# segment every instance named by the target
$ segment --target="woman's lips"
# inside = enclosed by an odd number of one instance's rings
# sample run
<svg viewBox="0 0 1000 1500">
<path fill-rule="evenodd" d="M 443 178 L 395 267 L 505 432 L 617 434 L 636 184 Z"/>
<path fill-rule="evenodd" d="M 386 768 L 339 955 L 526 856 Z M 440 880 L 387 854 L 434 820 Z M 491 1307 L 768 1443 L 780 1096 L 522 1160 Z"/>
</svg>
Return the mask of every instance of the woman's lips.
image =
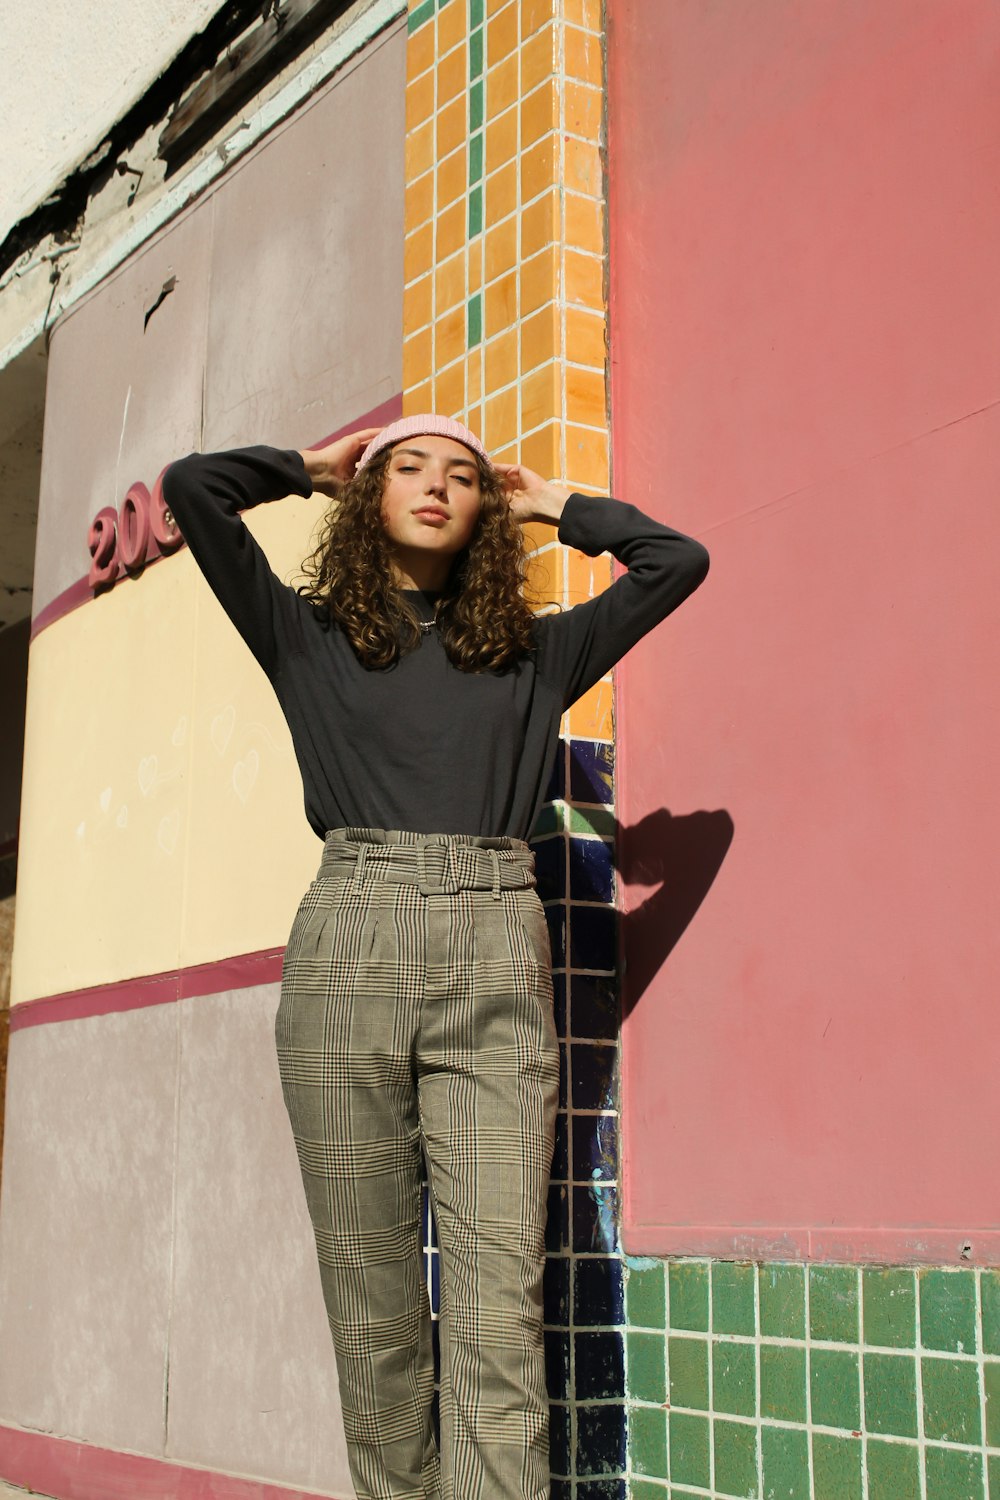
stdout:
<svg viewBox="0 0 1000 1500">
<path fill-rule="evenodd" d="M 414 513 L 420 519 L 429 523 L 441 526 L 445 524 L 447 520 L 447 516 L 438 511 L 424 509 Z"/>
</svg>

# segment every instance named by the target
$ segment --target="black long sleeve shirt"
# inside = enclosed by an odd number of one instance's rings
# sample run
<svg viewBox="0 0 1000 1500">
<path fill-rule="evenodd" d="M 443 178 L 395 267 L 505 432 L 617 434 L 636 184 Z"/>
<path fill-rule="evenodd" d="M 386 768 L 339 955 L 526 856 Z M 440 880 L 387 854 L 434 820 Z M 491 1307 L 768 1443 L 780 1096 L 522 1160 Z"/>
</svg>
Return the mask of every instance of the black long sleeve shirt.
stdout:
<svg viewBox="0 0 1000 1500">
<path fill-rule="evenodd" d="M 528 838 L 538 816 L 556 754 L 561 714 L 702 582 L 709 562 L 705 547 L 618 500 L 571 494 L 558 525 L 559 540 L 593 557 L 608 550 L 629 569 L 599 596 L 563 612 L 536 617 L 536 652 L 503 672 L 464 673 L 451 664 L 434 630 L 389 669 L 369 670 L 360 663 L 341 627 L 274 574 L 264 553 L 240 517 L 240 510 L 290 494 L 311 495 L 312 486 L 299 452 L 258 446 L 221 453 L 191 455 L 172 464 L 163 476 L 163 494 L 200 569 L 274 688 L 290 730 L 303 780 L 306 816 L 320 839 L 330 829 L 347 826 Z M 436 594 L 409 590 L 420 618 L 431 619 Z"/>
</svg>

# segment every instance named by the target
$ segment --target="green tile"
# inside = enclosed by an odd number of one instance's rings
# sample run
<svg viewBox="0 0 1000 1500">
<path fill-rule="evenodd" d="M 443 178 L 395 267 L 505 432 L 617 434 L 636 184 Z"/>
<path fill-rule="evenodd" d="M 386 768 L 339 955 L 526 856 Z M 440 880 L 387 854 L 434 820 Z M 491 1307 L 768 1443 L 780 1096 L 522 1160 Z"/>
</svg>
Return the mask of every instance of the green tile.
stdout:
<svg viewBox="0 0 1000 1500">
<path fill-rule="evenodd" d="M 469 29 L 471 30 L 483 24 L 484 14 L 484 0 L 469 0 Z"/>
<path fill-rule="evenodd" d="M 708 1488 L 710 1476 L 709 1447 L 709 1422 L 707 1418 L 671 1411 L 669 1418 L 669 1443 L 670 1481 Z"/>
<path fill-rule="evenodd" d="M 862 1446 L 859 1438 L 842 1438 L 816 1432 L 813 1436 L 813 1466 L 814 1500 L 862 1500 L 863 1489 L 862 1476 Z"/>
<path fill-rule="evenodd" d="M 760 1265 L 758 1272 L 761 1333 L 762 1337 L 789 1338 L 805 1338 L 805 1271 L 803 1265 Z"/>
<path fill-rule="evenodd" d="M 481 27 L 469 33 L 469 69 L 470 79 L 474 80 L 480 78 L 483 72 L 484 44 L 484 33 Z"/>
<path fill-rule="evenodd" d="M 816 1349 L 810 1350 L 811 1416 L 813 1425 L 836 1427 L 852 1431 L 860 1427 L 860 1383 L 858 1355 L 852 1352 Z"/>
<path fill-rule="evenodd" d="M 548 834 L 563 832 L 564 807 L 562 803 L 545 804 L 540 810 L 531 834 L 531 840 L 536 839 Z"/>
<path fill-rule="evenodd" d="M 1000 1355 L 1000 1271 L 989 1271 L 983 1270 L 981 1280 L 982 1326 L 983 1330 L 983 1350 L 987 1353 Z"/>
<path fill-rule="evenodd" d="M 865 1268 L 862 1273 L 863 1307 L 863 1339 L 865 1344 L 913 1349 L 916 1343 L 914 1274 L 911 1269 Z"/>
<path fill-rule="evenodd" d="M 919 1450 L 913 1444 L 880 1442 L 869 1438 L 867 1449 L 868 1500 L 920 1500 Z"/>
<path fill-rule="evenodd" d="M 671 1337 L 668 1341 L 668 1357 L 669 1399 L 672 1407 L 685 1407 L 703 1411 L 708 1409 L 708 1345 L 705 1339 Z"/>
<path fill-rule="evenodd" d="M 659 1484 L 649 1480 L 632 1478 L 629 1482 L 629 1492 L 630 1500 L 668 1500 L 668 1492 L 665 1484 Z"/>
<path fill-rule="evenodd" d="M 1000 1363 L 987 1361 L 984 1367 L 984 1380 L 986 1403 L 986 1442 L 988 1446 L 1000 1448 Z"/>
<path fill-rule="evenodd" d="M 715 1472 L 715 1490 L 719 1495 L 743 1497 L 747 1500 L 758 1496 L 757 1473 L 756 1431 L 753 1425 L 720 1420 L 716 1420 L 713 1429 Z"/>
<path fill-rule="evenodd" d="M 629 1397 L 636 1400 L 662 1403 L 666 1401 L 665 1342 L 663 1334 L 636 1332 L 630 1329 L 626 1337 L 627 1359 L 627 1388 Z"/>
<path fill-rule="evenodd" d="M 755 1266 L 751 1264 L 716 1262 L 712 1267 L 711 1277 L 713 1332 L 755 1336 L 755 1317 L 754 1296 Z"/>
<path fill-rule="evenodd" d="M 470 137 L 468 144 L 468 170 L 470 185 L 481 181 L 483 174 L 483 133 L 479 131 Z"/>
<path fill-rule="evenodd" d="M 809 1272 L 809 1321 L 811 1338 L 818 1340 L 857 1343 L 859 1338 L 857 1289 L 858 1273 L 854 1267 L 813 1265 Z"/>
<path fill-rule="evenodd" d="M 639 1474 L 667 1478 L 667 1420 L 665 1411 L 652 1407 L 628 1406 L 628 1447 L 633 1469 Z"/>
<path fill-rule="evenodd" d="M 484 86 L 481 80 L 472 84 L 469 93 L 469 126 L 471 132 L 482 128 L 484 120 Z"/>
<path fill-rule="evenodd" d="M 481 293 L 477 293 L 468 301 L 468 348 L 473 348 L 481 342 L 482 334 L 482 298 Z"/>
<path fill-rule="evenodd" d="M 804 1431 L 766 1426 L 761 1429 L 763 1469 L 763 1493 L 766 1500 L 811 1500 L 807 1436 Z"/>
<path fill-rule="evenodd" d="M 713 1345 L 712 1357 L 713 1369 L 713 1406 L 715 1411 L 744 1416 L 755 1416 L 756 1366 L 755 1348 L 753 1344 L 716 1341 Z"/>
<path fill-rule="evenodd" d="M 921 1360 L 925 1436 L 929 1439 L 978 1444 L 982 1441 L 978 1371 L 977 1365 L 973 1360 L 963 1361 L 928 1357 Z"/>
<path fill-rule="evenodd" d="M 472 238 L 482 232 L 483 222 L 483 210 L 482 189 L 481 185 L 471 188 L 469 196 L 469 237 Z"/>
<path fill-rule="evenodd" d="M 921 1343 L 924 1348 L 960 1353 L 972 1354 L 976 1353 L 976 1290 L 974 1273 L 967 1270 L 951 1270 L 934 1268 L 921 1270 L 918 1277 L 920 1295 Z"/>
<path fill-rule="evenodd" d="M 593 834 L 610 839 L 614 837 L 617 831 L 616 816 L 612 810 L 593 807 L 585 809 L 570 805 L 568 809 L 569 815 L 569 832 L 580 834 Z M 707 1268 L 705 1273 L 707 1278 Z"/>
<path fill-rule="evenodd" d="M 1000 1457 L 990 1455 L 987 1460 L 988 1466 L 988 1486 L 989 1500 L 1000 1500 Z"/>
<path fill-rule="evenodd" d="M 983 1493 L 982 1455 L 975 1453 L 970 1453 L 959 1450 L 927 1447 L 925 1461 L 926 1500 L 977 1500 Z"/>
<path fill-rule="evenodd" d="M 869 1431 L 915 1438 L 917 1434 L 916 1378 L 916 1360 L 911 1356 L 866 1353 L 863 1360 L 864 1396 L 866 1424 Z"/>
<path fill-rule="evenodd" d="M 626 1309 L 626 1322 L 631 1327 L 645 1327 L 662 1330 L 665 1326 L 665 1266 L 661 1263 L 647 1268 L 636 1269 L 627 1265 L 625 1285 Z"/>
<path fill-rule="evenodd" d="M 408 35 L 411 35 L 424 24 L 433 17 L 435 10 L 434 0 L 424 0 L 424 2 L 408 13 L 407 24 Z"/>
<path fill-rule="evenodd" d="M 669 1268 L 669 1326 L 674 1329 L 686 1329 L 696 1331 L 707 1331 L 709 1324 L 709 1274 L 707 1264 L 694 1262 L 671 1262 Z"/>
<path fill-rule="evenodd" d="M 760 1354 L 761 1410 L 762 1417 L 788 1421 L 805 1422 L 807 1414 L 806 1391 L 806 1356 L 804 1348 L 762 1345 Z"/>
</svg>

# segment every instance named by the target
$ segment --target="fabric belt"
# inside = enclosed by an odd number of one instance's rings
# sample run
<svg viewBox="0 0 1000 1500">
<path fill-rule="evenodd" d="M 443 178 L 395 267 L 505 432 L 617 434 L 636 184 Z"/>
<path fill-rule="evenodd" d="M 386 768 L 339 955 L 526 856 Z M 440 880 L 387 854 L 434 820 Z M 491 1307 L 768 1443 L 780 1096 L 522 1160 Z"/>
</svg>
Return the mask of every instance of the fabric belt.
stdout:
<svg viewBox="0 0 1000 1500">
<path fill-rule="evenodd" d="M 351 877 L 357 886 L 371 880 L 416 885 L 423 895 L 452 894 L 460 890 L 491 890 L 496 900 L 504 889 L 526 889 L 536 885 L 534 853 L 524 841 L 503 836 L 492 838 L 463 835 L 423 835 L 394 830 L 344 829 L 327 833 L 320 868 L 320 878 Z"/>
</svg>

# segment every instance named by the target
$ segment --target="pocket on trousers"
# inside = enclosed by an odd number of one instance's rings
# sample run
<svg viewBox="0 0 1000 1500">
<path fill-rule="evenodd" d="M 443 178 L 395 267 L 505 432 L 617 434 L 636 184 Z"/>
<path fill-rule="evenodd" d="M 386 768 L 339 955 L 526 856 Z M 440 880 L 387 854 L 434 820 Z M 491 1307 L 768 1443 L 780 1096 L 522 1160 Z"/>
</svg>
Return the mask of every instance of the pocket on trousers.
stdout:
<svg viewBox="0 0 1000 1500">
<path fill-rule="evenodd" d="M 552 965 L 551 939 L 543 905 L 534 888 L 528 888 L 515 893 L 515 911 L 531 955 L 537 967 L 550 974 Z"/>
<path fill-rule="evenodd" d="M 378 912 L 374 905 L 365 900 L 351 897 L 351 882 L 347 879 L 314 881 L 305 894 L 296 913 L 285 949 L 286 963 L 299 959 L 323 962 L 333 965 L 345 962 L 355 967 L 369 962 L 374 948 L 378 924 Z"/>
</svg>

